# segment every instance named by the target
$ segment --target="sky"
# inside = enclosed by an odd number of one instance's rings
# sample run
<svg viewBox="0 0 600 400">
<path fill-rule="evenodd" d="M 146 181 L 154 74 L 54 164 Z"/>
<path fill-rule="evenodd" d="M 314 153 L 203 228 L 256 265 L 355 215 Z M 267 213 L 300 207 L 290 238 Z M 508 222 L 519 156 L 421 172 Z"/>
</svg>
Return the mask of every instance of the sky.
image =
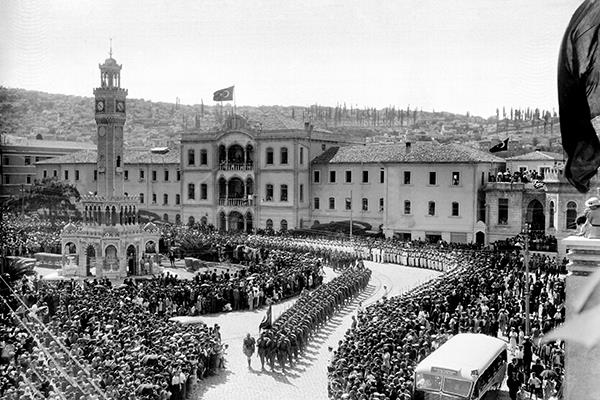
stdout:
<svg viewBox="0 0 600 400">
<path fill-rule="evenodd" d="M 113 44 L 113 56 L 122 66 L 121 85 L 129 90 L 129 97 L 157 101 L 175 102 L 177 96 L 183 104 L 213 104 L 212 92 L 235 84 L 236 105 L 346 105 L 377 107 L 398 106 L 485 116 L 495 115 L 496 107 L 537 107 L 550 110 L 557 107 L 556 70 L 559 47 L 565 28 L 581 0 L 304 0 L 300 1 L 262 0 L 104 0 L 100 1 L 76 0 L 1 0 L 0 5 L 0 85 L 70 95 L 92 96 L 92 88 L 99 85 L 99 65 L 108 57 L 110 37 Z"/>
</svg>

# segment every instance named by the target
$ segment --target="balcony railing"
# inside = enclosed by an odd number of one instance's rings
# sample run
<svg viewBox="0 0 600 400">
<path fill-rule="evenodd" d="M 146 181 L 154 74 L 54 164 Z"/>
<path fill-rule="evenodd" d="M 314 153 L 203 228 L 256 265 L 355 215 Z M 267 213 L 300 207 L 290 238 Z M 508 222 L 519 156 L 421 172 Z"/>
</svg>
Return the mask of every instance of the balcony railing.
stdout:
<svg viewBox="0 0 600 400">
<path fill-rule="evenodd" d="M 253 168 L 253 164 L 252 162 L 242 163 L 232 163 L 220 162 L 219 166 L 219 170 L 230 171 L 243 171 L 252 170 Z"/>
<path fill-rule="evenodd" d="M 219 198 L 219 205 L 222 206 L 243 207 L 249 207 L 253 206 L 253 200 L 251 199 L 239 198 Z"/>
</svg>

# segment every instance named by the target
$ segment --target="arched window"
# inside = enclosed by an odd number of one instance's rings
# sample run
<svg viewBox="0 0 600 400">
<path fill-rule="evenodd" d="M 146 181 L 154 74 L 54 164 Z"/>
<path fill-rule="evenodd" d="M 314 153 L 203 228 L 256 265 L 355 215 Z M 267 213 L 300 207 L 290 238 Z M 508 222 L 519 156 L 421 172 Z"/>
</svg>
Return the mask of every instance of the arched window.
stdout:
<svg viewBox="0 0 600 400">
<path fill-rule="evenodd" d="M 282 218 L 280 226 L 280 230 L 284 232 L 288 230 L 288 225 L 287 220 L 283 219 Z"/>
<path fill-rule="evenodd" d="M 288 164 L 288 151 L 287 147 L 282 147 L 280 151 L 281 164 L 286 165 Z"/>
<path fill-rule="evenodd" d="M 195 222 L 195 218 L 192 216 L 191 215 L 188 219 L 188 225 L 190 225 L 190 226 L 194 224 Z"/>
<path fill-rule="evenodd" d="M 266 151 L 266 164 L 269 165 L 273 165 L 274 163 L 274 153 L 272 148 L 267 148 Z"/>
<path fill-rule="evenodd" d="M 271 219 L 267 219 L 266 222 L 266 229 L 271 230 L 273 229 L 273 221 Z"/>
<path fill-rule="evenodd" d="M 169 220 L 168 214 L 166 212 L 163 216 L 163 220 L 166 222 L 170 221 Z"/>
<path fill-rule="evenodd" d="M 577 208 L 577 204 L 575 202 L 571 201 L 567 203 L 566 218 L 566 229 L 576 229 Z"/>
<path fill-rule="evenodd" d="M 205 216 L 201 217 L 201 224 L 202 226 L 206 226 L 207 224 L 207 218 L 208 217 Z"/>
<path fill-rule="evenodd" d="M 176 224 L 180 224 L 181 222 L 181 216 L 180 214 L 176 214 L 175 220 Z"/>
<path fill-rule="evenodd" d="M 554 228 L 554 220 L 555 210 L 555 206 L 553 201 L 551 201 L 549 205 L 549 228 Z"/>
</svg>

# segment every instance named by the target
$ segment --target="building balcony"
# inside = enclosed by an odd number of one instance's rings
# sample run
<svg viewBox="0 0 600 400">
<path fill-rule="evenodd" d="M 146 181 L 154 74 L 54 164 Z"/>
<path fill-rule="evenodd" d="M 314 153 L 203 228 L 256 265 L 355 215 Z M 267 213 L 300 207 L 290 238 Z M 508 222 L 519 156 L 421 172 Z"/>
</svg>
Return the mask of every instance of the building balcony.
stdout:
<svg viewBox="0 0 600 400">
<path fill-rule="evenodd" d="M 219 198 L 219 206 L 238 207 L 251 207 L 254 205 L 252 199 L 240 198 L 230 198 L 222 197 L 224 198 Z"/>
<path fill-rule="evenodd" d="M 234 163 L 220 162 L 219 166 L 219 170 L 226 171 L 248 171 L 253 170 L 253 162 L 239 163 Z"/>
</svg>

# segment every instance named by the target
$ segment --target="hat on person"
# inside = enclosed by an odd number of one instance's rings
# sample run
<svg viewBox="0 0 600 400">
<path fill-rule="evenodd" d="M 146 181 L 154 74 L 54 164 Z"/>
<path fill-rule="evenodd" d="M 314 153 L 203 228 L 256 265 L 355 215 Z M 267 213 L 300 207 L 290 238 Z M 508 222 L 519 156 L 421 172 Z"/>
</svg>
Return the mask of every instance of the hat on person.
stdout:
<svg viewBox="0 0 600 400">
<path fill-rule="evenodd" d="M 592 196 L 594 197 L 591 197 L 585 201 L 585 206 L 588 207 L 593 208 L 600 207 L 600 200 L 598 197 Z"/>
</svg>

